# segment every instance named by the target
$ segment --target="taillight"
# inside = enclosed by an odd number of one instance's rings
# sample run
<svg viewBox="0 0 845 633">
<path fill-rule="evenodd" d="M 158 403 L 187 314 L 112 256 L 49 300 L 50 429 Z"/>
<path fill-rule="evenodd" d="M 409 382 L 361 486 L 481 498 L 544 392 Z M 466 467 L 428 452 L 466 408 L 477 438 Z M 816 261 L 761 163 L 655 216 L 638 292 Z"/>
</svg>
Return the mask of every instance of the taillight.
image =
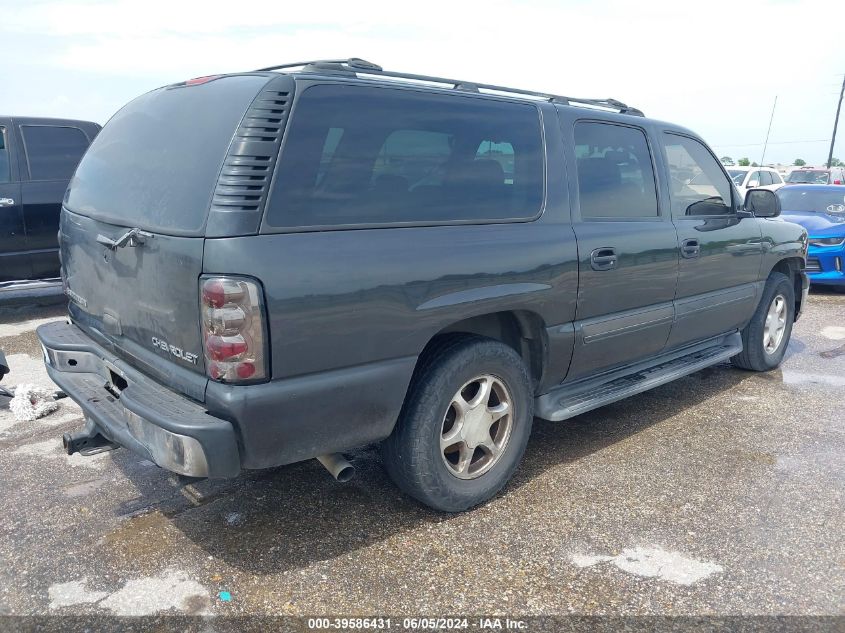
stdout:
<svg viewBox="0 0 845 633">
<path fill-rule="evenodd" d="M 261 288 L 257 282 L 241 278 L 216 276 L 201 279 L 200 292 L 202 315 L 203 344 L 205 359 L 206 373 L 212 380 L 229 383 L 260 380 L 267 377 L 265 339 L 265 320 Z"/>
</svg>

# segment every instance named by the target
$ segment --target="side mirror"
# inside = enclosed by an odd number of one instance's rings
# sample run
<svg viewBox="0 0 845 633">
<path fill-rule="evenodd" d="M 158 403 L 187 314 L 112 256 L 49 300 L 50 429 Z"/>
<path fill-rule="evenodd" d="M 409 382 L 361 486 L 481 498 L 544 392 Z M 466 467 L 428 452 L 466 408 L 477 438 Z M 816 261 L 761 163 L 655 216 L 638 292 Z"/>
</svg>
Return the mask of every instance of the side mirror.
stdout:
<svg viewBox="0 0 845 633">
<path fill-rule="evenodd" d="M 758 187 L 759 185 L 759 181 L 757 180 L 752 180 L 748 182 L 747 187 L 747 188 L 751 188 Z"/>
<path fill-rule="evenodd" d="M 781 215 L 781 205 L 778 196 L 772 191 L 765 189 L 752 189 L 747 192 L 745 200 L 745 210 L 752 212 L 755 217 L 768 218 L 773 218 Z"/>
</svg>

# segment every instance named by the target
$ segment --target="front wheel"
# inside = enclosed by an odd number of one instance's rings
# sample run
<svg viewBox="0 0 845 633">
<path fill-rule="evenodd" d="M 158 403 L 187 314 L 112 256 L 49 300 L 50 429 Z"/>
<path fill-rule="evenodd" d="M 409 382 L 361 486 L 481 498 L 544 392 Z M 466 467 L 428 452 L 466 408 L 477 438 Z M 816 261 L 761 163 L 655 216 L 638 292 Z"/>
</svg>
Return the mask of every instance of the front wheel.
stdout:
<svg viewBox="0 0 845 633">
<path fill-rule="evenodd" d="M 741 333 L 743 351 L 731 359 L 734 365 L 744 369 L 756 371 L 767 371 L 776 367 L 781 363 L 790 339 L 795 313 L 795 296 L 792 281 L 781 273 L 773 272 L 767 281 L 759 304 L 751 320 Z"/>
<path fill-rule="evenodd" d="M 520 356 L 511 348 L 497 341 L 473 336 L 445 337 L 427 351 L 415 373 L 396 427 L 382 447 L 383 460 L 388 473 L 401 490 L 435 509 L 452 512 L 464 510 L 488 500 L 502 488 L 512 475 L 523 455 L 530 432 L 533 414 L 533 401 L 528 374 Z"/>
</svg>

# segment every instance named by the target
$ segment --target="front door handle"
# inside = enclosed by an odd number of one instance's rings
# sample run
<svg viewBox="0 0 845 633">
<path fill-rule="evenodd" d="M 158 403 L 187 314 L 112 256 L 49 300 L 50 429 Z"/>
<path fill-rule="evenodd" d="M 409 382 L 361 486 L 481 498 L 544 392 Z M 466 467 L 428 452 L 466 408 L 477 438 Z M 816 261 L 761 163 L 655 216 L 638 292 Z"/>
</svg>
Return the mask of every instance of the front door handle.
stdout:
<svg viewBox="0 0 845 633">
<path fill-rule="evenodd" d="M 700 253 L 700 244 L 698 239 L 687 239 L 683 241 L 681 247 L 681 253 L 684 258 L 695 258 L 699 257 Z"/>
<path fill-rule="evenodd" d="M 12 198 L 5 197 L 7 198 L 0 198 L 0 207 L 7 207 L 14 206 L 16 201 Z"/>
<path fill-rule="evenodd" d="M 615 248 L 609 247 L 603 247 L 592 250 L 590 258 L 591 268 L 597 271 L 603 271 L 615 269 L 618 264 L 618 257 Z"/>
</svg>

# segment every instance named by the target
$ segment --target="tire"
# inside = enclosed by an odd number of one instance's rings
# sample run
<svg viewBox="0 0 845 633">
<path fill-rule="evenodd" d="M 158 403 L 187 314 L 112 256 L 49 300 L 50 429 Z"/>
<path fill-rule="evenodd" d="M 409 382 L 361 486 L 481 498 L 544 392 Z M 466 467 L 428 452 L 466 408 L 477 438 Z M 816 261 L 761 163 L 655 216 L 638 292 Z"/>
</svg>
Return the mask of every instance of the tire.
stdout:
<svg viewBox="0 0 845 633">
<path fill-rule="evenodd" d="M 778 272 L 772 272 L 765 285 L 761 299 L 750 321 L 741 332 L 743 351 L 732 358 L 732 363 L 739 368 L 760 372 L 774 369 L 781 363 L 790 339 L 795 313 L 795 299 L 793 282 L 787 276 Z M 783 302 L 783 328 L 778 336 L 768 337 L 766 333 L 766 323 L 770 310 L 774 310 L 771 323 L 776 323 L 775 317 L 778 313 L 775 304 L 778 300 Z M 770 328 L 769 333 L 773 334 L 778 327 Z"/>
<path fill-rule="evenodd" d="M 398 422 L 391 435 L 382 445 L 383 460 L 389 476 L 402 491 L 434 509 L 449 512 L 463 511 L 488 500 L 501 490 L 514 473 L 524 453 L 533 420 L 533 396 L 528 372 L 520 356 L 511 348 L 495 340 L 469 335 L 449 335 L 436 342 L 421 359 L 412 379 Z M 488 392 L 482 392 L 482 385 L 487 385 Z"/>
</svg>

